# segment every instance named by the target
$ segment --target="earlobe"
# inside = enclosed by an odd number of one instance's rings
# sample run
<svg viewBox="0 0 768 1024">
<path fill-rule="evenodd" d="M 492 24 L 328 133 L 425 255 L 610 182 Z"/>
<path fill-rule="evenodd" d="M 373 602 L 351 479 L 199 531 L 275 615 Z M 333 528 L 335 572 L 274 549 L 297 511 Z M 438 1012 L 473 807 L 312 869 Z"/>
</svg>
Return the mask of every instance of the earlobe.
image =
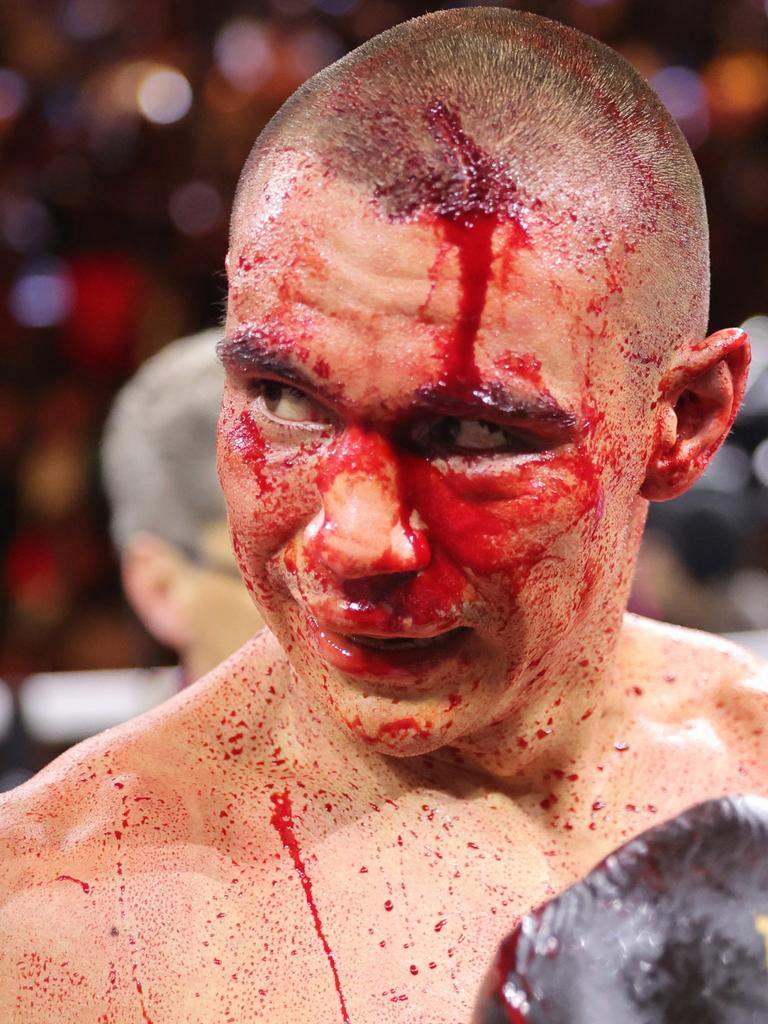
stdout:
<svg viewBox="0 0 768 1024">
<path fill-rule="evenodd" d="M 131 538 L 122 554 L 121 565 L 124 590 L 134 610 L 148 631 L 162 644 L 177 650 L 184 650 L 189 639 L 183 604 L 179 598 L 179 586 L 187 565 L 184 555 L 174 546 L 153 534 L 141 531 Z"/>
<path fill-rule="evenodd" d="M 671 499 L 686 491 L 701 475 L 730 430 L 745 391 L 750 352 L 747 335 L 738 328 L 718 331 L 703 341 L 691 344 L 671 372 L 662 380 L 657 408 L 656 434 L 641 495 L 649 500 L 662 501 Z"/>
</svg>

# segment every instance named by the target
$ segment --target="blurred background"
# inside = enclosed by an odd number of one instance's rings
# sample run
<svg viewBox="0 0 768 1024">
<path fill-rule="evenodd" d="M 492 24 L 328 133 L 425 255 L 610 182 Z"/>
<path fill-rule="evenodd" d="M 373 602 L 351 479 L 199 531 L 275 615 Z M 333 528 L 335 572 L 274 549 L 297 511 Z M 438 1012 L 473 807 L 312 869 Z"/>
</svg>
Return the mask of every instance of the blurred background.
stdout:
<svg viewBox="0 0 768 1024">
<path fill-rule="evenodd" d="M 115 390 L 169 340 L 217 324 L 223 310 L 227 214 L 238 172 L 258 131 L 300 82 L 366 39 L 402 20 L 438 8 L 404 0 L 186 0 L 27 0 L 0 6 L 0 579 L 2 586 L 0 665 L 0 789 L 14 785 L 79 735 L 77 725 L 42 733 L 24 689 L 46 672 L 71 686 L 37 698 L 50 710 L 58 699 L 64 709 L 84 671 L 105 691 L 112 677 L 116 694 L 133 677 L 117 671 L 174 663 L 174 654 L 153 642 L 123 600 L 98 469 L 98 444 Z M 632 603 L 637 611 L 687 625 L 739 634 L 759 646 L 768 615 L 768 0 L 546 0 L 511 4 L 580 27 L 622 52 L 656 88 L 689 139 L 702 171 L 712 225 L 712 328 L 746 325 L 755 349 L 750 391 L 731 438 L 695 491 L 674 503 L 654 508 Z M 127 697 L 115 720 L 136 709 Z"/>
</svg>

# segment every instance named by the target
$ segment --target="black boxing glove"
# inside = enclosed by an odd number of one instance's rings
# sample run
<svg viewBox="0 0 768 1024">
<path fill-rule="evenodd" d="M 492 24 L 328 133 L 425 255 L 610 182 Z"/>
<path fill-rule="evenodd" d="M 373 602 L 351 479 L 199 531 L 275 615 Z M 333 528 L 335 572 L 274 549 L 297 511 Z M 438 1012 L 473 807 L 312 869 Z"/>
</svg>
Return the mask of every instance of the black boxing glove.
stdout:
<svg viewBox="0 0 768 1024">
<path fill-rule="evenodd" d="M 768 800 L 756 797 L 727 797 L 703 803 L 631 840 L 563 894 L 525 917 L 501 946 L 487 975 L 472 1022 L 477 1024 L 768 1024 Z"/>
</svg>

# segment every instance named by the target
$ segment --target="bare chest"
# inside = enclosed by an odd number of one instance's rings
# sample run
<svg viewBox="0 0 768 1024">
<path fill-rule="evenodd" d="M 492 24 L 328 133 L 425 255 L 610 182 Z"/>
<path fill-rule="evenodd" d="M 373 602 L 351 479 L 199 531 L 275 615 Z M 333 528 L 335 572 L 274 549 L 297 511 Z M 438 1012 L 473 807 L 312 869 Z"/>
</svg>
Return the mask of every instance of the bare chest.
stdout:
<svg viewBox="0 0 768 1024">
<path fill-rule="evenodd" d="M 279 1024 L 373 1024 L 382 1020 L 466 1024 L 481 980 L 495 947 L 528 908 L 546 899 L 570 880 L 566 862 L 526 820 L 484 808 L 455 813 L 450 807 L 431 806 L 426 799 L 417 808 L 380 804 L 346 818 L 342 810 L 330 828 L 319 829 L 316 809 L 280 806 L 255 828 L 232 815 L 228 839 L 213 846 L 124 851 L 121 860 L 88 873 L 89 893 L 74 883 L 59 882 L 59 889 L 77 910 L 56 909 L 56 920 L 67 919 L 70 934 L 53 956 L 63 960 L 86 935 L 89 999 L 107 1022 L 181 1024 L 220 1021 Z M 38 1020 L 31 1011 L 24 1022 Z"/>
</svg>

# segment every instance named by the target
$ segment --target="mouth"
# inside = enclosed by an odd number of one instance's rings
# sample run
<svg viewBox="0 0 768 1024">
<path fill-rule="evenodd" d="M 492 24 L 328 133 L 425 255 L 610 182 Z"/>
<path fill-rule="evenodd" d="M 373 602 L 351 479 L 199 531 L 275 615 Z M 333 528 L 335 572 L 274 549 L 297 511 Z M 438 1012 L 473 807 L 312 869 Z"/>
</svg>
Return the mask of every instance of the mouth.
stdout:
<svg viewBox="0 0 768 1024">
<path fill-rule="evenodd" d="M 467 642 L 473 630 L 467 627 L 457 627 L 428 636 L 388 635 L 352 633 L 344 633 L 329 629 L 313 620 L 313 625 L 321 656 L 335 667 L 347 673 L 358 676 L 412 677 L 414 673 L 422 671 L 452 657 Z"/>
<path fill-rule="evenodd" d="M 420 650 L 434 649 L 448 642 L 458 632 L 468 632 L 467 628 L 462 627 L 433 636 L 427 637 L 393 636 L 388 637 L 359 634 L 341 634 L 348 642 L 381 651 Z"/>
</svg>

